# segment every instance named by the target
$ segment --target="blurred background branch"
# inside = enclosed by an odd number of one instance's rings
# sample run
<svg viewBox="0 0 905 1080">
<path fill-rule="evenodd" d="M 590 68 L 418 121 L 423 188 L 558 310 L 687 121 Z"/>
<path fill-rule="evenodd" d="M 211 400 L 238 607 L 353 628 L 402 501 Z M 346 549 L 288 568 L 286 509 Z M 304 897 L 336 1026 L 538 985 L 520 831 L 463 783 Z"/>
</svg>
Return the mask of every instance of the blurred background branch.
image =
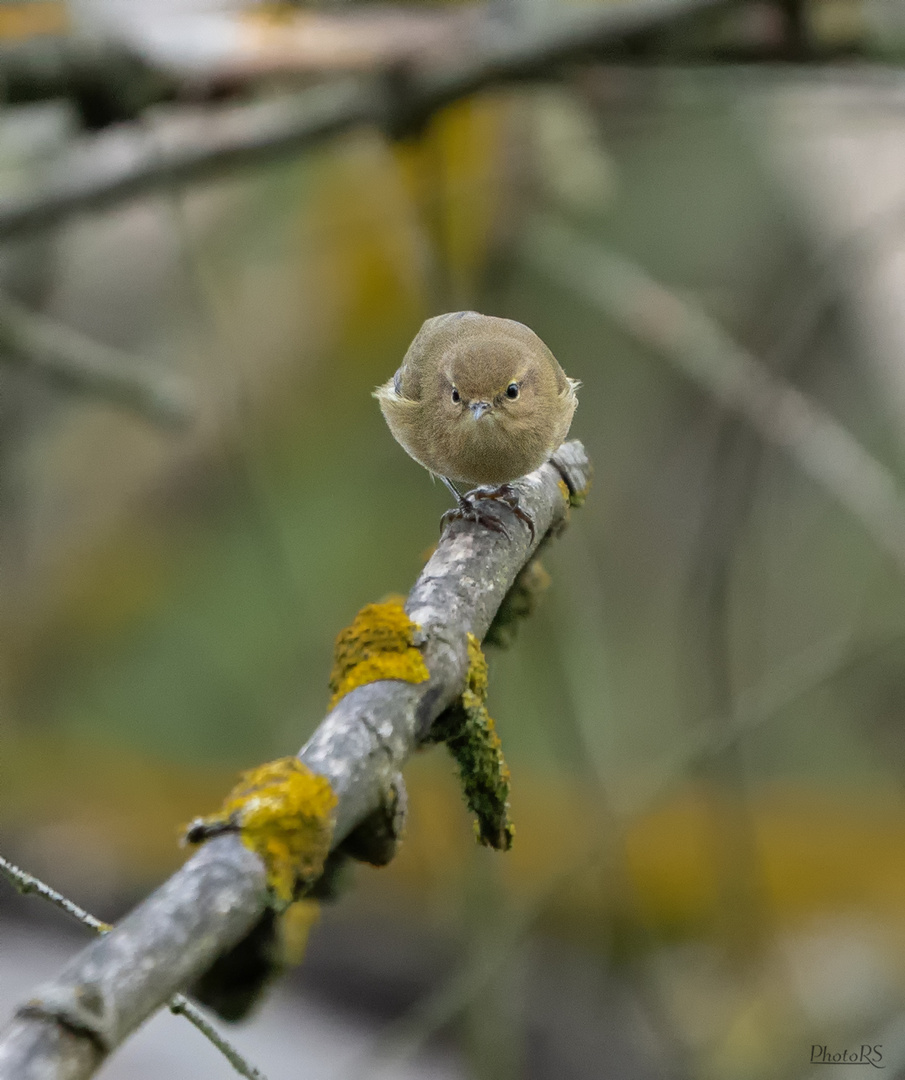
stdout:
<svg viewBox="0 0 905 1080">
<path fill-rule="evenodd" d="M 108 208 L 156 188 L 202 180 L 297 153 L 307 145 L 361 125 L 372 125 L 397 138 L 415 136 L 435 112 L 466 96 L 495 85 L 552 77 L 565 63 L 619 57 L 640 48 L 649 58 L 649 44 L 658 34 L 736 7 L 738 0 L 636 0 L 503 33 L 492 18 L 486 18 L 467 34 L 447 44 L 441 62 L 422 66 L 397 56 L 392 65 L 372 72 L 368 78 L 312 91 L 291 103 L 281 101 L 264 110 L 260 105 L 209 120 L 213 130 L 196 134 L 191 145 L 176 149 L 136 148 L 134 160 L 108 173 L 61 179 L 57 185 L 0 208 L 0 239 L 10 239 L 57 223 L 78 212 Z"/>
<path fill-rule="evenodd" d="M 565 222 L 551 218 L 537 220 L 527 232 L 523 249 L 531 265 L 548 274 L 552 281 L 580 291 L 706 391 L 723 407 L 740 413 L 762 438 L 788 452 L 802 471 L 828 490 L 860 523 L 905 575 L 905 498 L 895 475 L 866 451 L 841 424 L 799 390 L 787 384 L 741 347 L 692 301 L 666 289 L 626 259 L 589 243 Z"/>
<path fill-rule="evenodd" d="M 97 342 L 21 304 L 10 297 L 0 294 L 0 362 L 20 367 L 63 389 L 107 402 L 128 410 L 161 427 L 183 428 L 191 421 L 194 412 L 188 389 L 179 378 L 153 371 L 125 352 Z"/>
</svg>

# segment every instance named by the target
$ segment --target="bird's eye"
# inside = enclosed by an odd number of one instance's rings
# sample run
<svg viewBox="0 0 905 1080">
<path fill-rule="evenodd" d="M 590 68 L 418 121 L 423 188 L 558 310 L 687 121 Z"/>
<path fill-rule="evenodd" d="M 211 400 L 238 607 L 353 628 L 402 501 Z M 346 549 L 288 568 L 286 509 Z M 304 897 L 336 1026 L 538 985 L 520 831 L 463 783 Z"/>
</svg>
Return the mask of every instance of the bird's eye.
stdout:
<svg viewBox="0 0 905 1080">
<path fill-rule="evenodd" d="M 452 400 L 455 404 L 460 402 L 460 395 L 457 389 L 454 387 L 452 390 Z"/>
<path fill-rule="evenodd" d="M 506 395 L 509 399 L 514 400 L 518 398 L 519 394 L 519 386 L 515 381 L 509 384 L 506 390 Z"/>
</svg>

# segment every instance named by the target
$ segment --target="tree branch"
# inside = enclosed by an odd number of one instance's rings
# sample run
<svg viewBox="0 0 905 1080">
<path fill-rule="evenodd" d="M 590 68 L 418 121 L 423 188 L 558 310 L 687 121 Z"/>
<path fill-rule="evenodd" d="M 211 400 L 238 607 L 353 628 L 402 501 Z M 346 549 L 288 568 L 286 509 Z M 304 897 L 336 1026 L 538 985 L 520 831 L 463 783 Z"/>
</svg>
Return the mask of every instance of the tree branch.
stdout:
<svg viewBox="0 0 905 1080">
<path fill-rule="evenodd" d="M 501 35 L 484 24 L 475 39 L 460 43 L 448 65 L 421 71 L 402 66 L 382 75 L 318 87 L 287 101 L 250 105 L 212 116 L 208 131 L 200 132 L 190 145 L 164 150 L 151 138 L 143 142 L 132 161 L 113 160 L 86 176 L 63 175 L 45 188 L 0 205 L 0 241 L 56 225 L 76 213 L 108 208 L 156 189 L 199 181 L 297 153 L 304 147 L 355 127 L 372 124 L 399 138 L 413 134 L 440 108 L 486 87 L 541 77 L 568 61 L 623 55 L 625 47 L 656 32 L 735 6 L 739 0 L 636 0 L 607 6 L 594 12 Z"/>
<path fill-rule="evenodd" d="M 106 400 L 135 412 L 150 422 L 167 427 L 183 426 L 191 417 L 192 410 L 188 392 L 175 378 L 150 370 L 129 354 L 91 339 L 73 329 L 68 328 L 0 293 L 0 362 L 34 371 L 48 380 L 69 390 Z"/>
<path fill-rule="evenodd" d="M 818 403 L 774 373 L 740 345 L 693 300 L 670 291 L 635 264 L 590 240 L 563 220 L 541 215 L 526 231 L 522 251 L 529 264 L 553 280 L 563 284 L 649 346 L 724 407 L 738 413 L 768 443 L 785 451 L 795 464 L 859 522 L 880 549 L 890 556 L 900 572 L 905 573 L 905 496 L 896 476 Z"/>
<path fill-rule="evenodd" d="M 96 933 L 107 934 L 113 926 L 98 919 L 52 887 L 0 856 L 0 871 L 21 895 L 36 894 Z M 218 1049 L 238 1073 L 250 1080 L 266 1080 L 263 1074 L 247 1061 L 217 1030 L 206 1018 L 202 1012 L 181 994 L 175 994 L 168 1004 L 173 1015 L 182 1015 Z"/>
<path fill-rule="evenodd" d="M 163 13 L 119 28 L 120 34 L 106 38 L 69 34 L 0 42 L 0 75 L 8 104 L 67 97 L 75 103 L 86 126 L 94 128 L 137 118 L 144 109 L 161 102 L 218 100 L 273 77 L 305 79 L 385 71 L 424 56 L 471 56 L 480 62 L 487 44 L 504 27 L 508 38 L 519 37 L 505 52 L 532 50 L 538 28 L 504 22 L 492 2 L 438 7 L 377 2 L 313 11 L 309 8 L 273 23 L 257 19 L 247 11 L 210 10 L 187 19 Z M 845 39 L 807 22 L 803 0 L 758 0 L 739 18 L 722 22 L 712 31 L 642 47 L 622 49 L 607 41 L 600 54 L 634 63 L 755 63 L 789 61 L 818 63 L 862 57 L 880 63 L 886 58 L 857 27 Z M 661 0 L 667 26 L 676 17 Z M 553 35 L 560 33 L 562 14 L 558 13 Z"/>
<path fill-rule="evenodd" d="M 84 124 L 93 128 L 120 121 L 134 119 L 145 107 L 176 98 L 180 81 L 175 75 L 152 65 L 130 48 L 118 42 L 77 34 L 41 35 L 14 43 L 5 41 L 0 44 L 0 77 L 4 90 L 4 100 L 9 105 L 62 98 L 67 98 L 75 103 Z"/>
<path fill-rule="evenodd" d="M 448 528 L 407 599 L 406 613 L 420 628 L 419 646 L 431 677 L 418 684 L 386 679 L 351 690 L 324 720 L 298 756 L 312 769 L 328 778 L 337 797 L 334 847 L 380 806 L 404 763 L 441 713 L 461 695 L 468 667 L 467 634 L 482 640 L 516 576 L 544 540 L 558 531 L 570 509 L 563 478 L 578 502 L 588 487 L 590 466 L 581 443 L 570 442 L 559 449 L 556 460 L 517 482 L 521 504 L 534 518 L 537 540 L 530 542 L 526 527 L 507 509 L 511 540 L 480 526 L 458 521 Z M 79 1080 L 93 1075 L 107 1054 L 180 989 L 193 983 L 219 956 L 237 942 L 258 919 L 268 904 L 265 866 L 234 833 L 212 839 L 171 878 L 118 925 L 75 957 L 55 980 L 38 989 L 0 1039 L 0 1079 Z"/>
<path fill-rule="evenodd" d="M 508 29 L 503 35 L 499 28 L 482 26 L 476 40 L 468 43 L 450 64 L 412 74 L 407 90 L 389 119 L 389 129 L 412 130 L 444 106 L 487 87 L 550 77 L 564 64 L 611 58 L 625 58 L 627 52 L 661 31 L 669 31 L 738 6 L 738 0 L 634 0 L 610 5 L 569 18 L 559 13 L 554 20 L 530 21 L 522 28 Z"/>
</svg>

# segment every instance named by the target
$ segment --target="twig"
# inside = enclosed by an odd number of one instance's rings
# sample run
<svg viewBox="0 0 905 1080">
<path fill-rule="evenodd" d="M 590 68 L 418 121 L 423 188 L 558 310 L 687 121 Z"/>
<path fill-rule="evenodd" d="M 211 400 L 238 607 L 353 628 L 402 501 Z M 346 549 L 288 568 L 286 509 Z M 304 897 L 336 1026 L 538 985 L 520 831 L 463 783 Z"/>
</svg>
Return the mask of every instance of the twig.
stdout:
<svg viewBox="0 0 905 1080">
<path fill-rule="evenodd" d="M 105 933 L 111 929 L 111 925 L 98 919 L 56 890 L 0 855 L 0 870 L 21 895 L 37 894 L 92 930 L 98 933 Z"/>
<path fill-rule="evenodd" d="M 181 993 L 177 993 L 170 999 L 169 1008 L 174 1015 L 182 1015 L 214 1045 L 227 1060 L 238 1074 L 250 1080 L 268 1080 L 264 1074 L 244 1058 L 234 1046 L 209 1022 L 200 1009 L 191 1002 Z"/>
<path fill-rule="evenodd" d="M 517 483 L 521 504 L 535 520 L 536 539 L 530 542 L 527 529 L 511 514 L 511 540 L 479 526 L 458 522 L 449 527 L 408 597 L 406 613 L 420 628 L 419 646 L 431 678 L 419 685 L 388 679 L 357 687 L 340 700 L 299 754 L 303 762 L 329 780 L 337 798 L 334 846 L 383 804 L 388 790 L 398 784 L 399 770 L 438 716 L 462 693 L 468 667 L 467 634 L 482 639 L 516 576 L 545 537 L 560 526 L 569 508 L 563 476 L 574 492 L 587 489 L 590 465 L 580 443 L 570 442 L 557 451 L 557 466 L 548 463 Z M 0 1038 L 0 1079 L 11 1080 L 40 1076 L 44 1080 L 79 1080 L 93 1075 L 107 1054 L 178 990 L 192 983 L 247 932 L 267 907 L 266 871 L 260 859 L 233 833 L 212 839 L 169 880 L 109 932 L 76 956 L 53 981 L 41 987 Z"/>
<path fill-rule="evenodd" d="M 526 233 L 521 250 L 529 264 L 579 295 L 670 362 L 720 404 L 740 414 L 765 441 L 786 451 L 795 463 L 858 520 L 880 549 L 889 554 L 899 571 L 905 574 L 905 498 L 894 474 L 866 450 L 836 419 L 809 397 L 762 365 L 690 298 L 680 297 L 647 275 L 641 267 L 589 240 L 568 224 L 553 216 L 539 216 Z"/>
<path fill-rule="evenodd" d="M 113 347 L 99 343 L 28 308 L 0 292 L 0 362 L 28 369 L 69 390 L 105 400 L 125 408 L 158 425 L 168 427 L 181 427 L 191 418 L 192 410 L 188 392 L 174 377 L 168 378 L 143 366 L 132 356 Z"/>
<path fill-rule="evenodd" d="M 161 153 L 153 144 L 143 147 L 131 161 L 110 160 L 89 176 L 62 176 L 44 189 L 0 205 L 0 241 L 56 225 L 76 213 L 108 208 L 158 188 L 200 181 L 297 153 L 304 147 L 363 124 L 376 126 L 395 136 L 411 135 L 438 109 L 486 87 L 546 76 L 566 62 L 619 54 L 625 45 L 664 29 L 735 6 L 739 0 L 636 0 L 607 6 L 595 12 L 507 34 L 504 39 L 484 24 L 475 39 L 463 42 L 445 67 L 424 72 L 406 71 L 321 86 L 287 101 L 282 99 L 263 108 L 257 104 L 212 116 L 208 131 L 199 132 L 190 144 Z M 228 130 L 219 130 L 225 119 Z"/>
<path fill-rule="evenodd" d="M 98 933 L 105 934 L 112 930 L 112 925 L 99 920 L 49 885 L 0 856 L 0 870 L 22 895 L 34 893 L 58 907 L 84 925 Z M 230 1042 L 226 1040 L 206 1018 L 201 1011 L 181 994 L 177 993 L 170 999 L 169 1008 L 174 1015 L 182 1015 L 214 1045 L 240 1075 L 250 1080 L 266 1080 L 265 1076 L 242 1056 Z"/>
</svg>

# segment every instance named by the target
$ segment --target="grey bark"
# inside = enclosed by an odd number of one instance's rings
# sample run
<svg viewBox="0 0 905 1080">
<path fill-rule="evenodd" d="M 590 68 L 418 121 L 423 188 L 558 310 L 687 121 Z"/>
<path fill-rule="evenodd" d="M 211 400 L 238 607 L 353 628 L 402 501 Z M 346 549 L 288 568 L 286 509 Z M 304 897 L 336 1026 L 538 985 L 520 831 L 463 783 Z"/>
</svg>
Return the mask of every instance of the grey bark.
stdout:
<svg viewBox="0 0 905 1080">
<path fill-rule="evenodd" d="M 420 627 L 419 643 L 431 678 L 420 685 L 385 679 L 350 691 L 320 725 L 299 755 L 303 762 L 330 780 L 337 798 L 334 847 L 381 806 L 404 763 L 435 720 L 462 692 L 467 671 L 467 633 L 482 640 L 514 579 L 546 537 L 557 532 L 570 509 L 561 480 L 577 493 L 588 486 L 590 466 L 581 443 L 574 441 L 561 447 L 555 459 L 516 483 L 522 506 L 535 520 L 536 537 L 506 508 L 499 508 L 512 539 L 478 525 L 458 521 L 448 528 L 408 597 L 405 610 Z M 234 834 L 210 840 L 184 866 L 111 931 L 95 941 L 74 958 L 53 981 L 39 988 L 0 1038 L 0 1080 L 79 1080 L 92 1076 L 107 1055 L 175 993 L 194 982 L 218 956 L 235 944 L 259 918 L 268 903 L 265 866 Z"/>
</svg>

